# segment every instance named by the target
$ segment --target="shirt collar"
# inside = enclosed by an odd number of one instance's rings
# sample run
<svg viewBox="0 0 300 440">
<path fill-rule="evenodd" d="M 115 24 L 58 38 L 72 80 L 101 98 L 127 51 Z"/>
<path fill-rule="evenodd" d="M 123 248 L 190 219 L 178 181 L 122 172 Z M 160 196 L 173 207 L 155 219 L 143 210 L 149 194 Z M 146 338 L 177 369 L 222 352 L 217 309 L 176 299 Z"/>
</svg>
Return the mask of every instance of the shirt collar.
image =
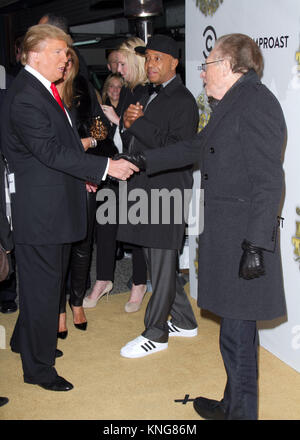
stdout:
<svg viewBox="0 0 300 440">
<path fill-rule="evenodd" d="M 163 83 L 162 84 L 163 87 L 166 87 L 176 76 L 175 74 L 172 78 L 167 81 Z"/>
<path fill-rule="evenodd" d="M 31 66 L 27 64 L 25 66 L 25 70 L 26 70 L 30 73 L 43 84 L 48 91 L 52 94 L 51 87 L 50 89 L 51 84 L 52 83 L 48 80 L 35 69 Z"/>
</svg>

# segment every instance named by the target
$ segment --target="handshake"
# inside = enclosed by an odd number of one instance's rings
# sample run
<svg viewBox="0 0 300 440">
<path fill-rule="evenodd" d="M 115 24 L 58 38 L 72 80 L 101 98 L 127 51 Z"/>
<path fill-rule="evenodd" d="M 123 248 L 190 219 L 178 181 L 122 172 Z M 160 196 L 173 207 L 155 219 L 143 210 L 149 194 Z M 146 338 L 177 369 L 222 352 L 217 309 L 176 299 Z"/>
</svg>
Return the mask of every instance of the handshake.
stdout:
<svg viewBox="0 0 300 440">
<path fill-rule="evenodd" d="M 112 180 L 126 180 L 135 172 L 144 171 L 146 168 L 146 159 L 143 153 L 139 152 L 140 153 L 131 153 L 133 154 L 125 153 L 121 153 L 116 155 L 110 160 L 109 165 L 108 174 Z"/>
</svg>

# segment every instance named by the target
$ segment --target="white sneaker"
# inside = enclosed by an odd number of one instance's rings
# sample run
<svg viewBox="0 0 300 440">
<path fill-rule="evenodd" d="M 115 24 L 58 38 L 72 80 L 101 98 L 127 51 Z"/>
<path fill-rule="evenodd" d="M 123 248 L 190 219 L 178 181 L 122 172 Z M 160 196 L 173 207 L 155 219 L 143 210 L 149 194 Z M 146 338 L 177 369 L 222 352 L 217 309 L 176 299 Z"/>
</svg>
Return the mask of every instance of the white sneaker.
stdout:
<svg viewBox="0 0 300 440">
<path fill-rule="evenodd" d="M 169 337 L 175 336 L 184 337 L 192 337 L 197 336 L 198 330 L 198 328 L 190 329 L 190 330 L 179 328 L 181 327 L 176 326 L 169 321 L 167 321 L 169 330 Z"/>
<path fill-rule="evenodd" d="M 138 358 L 143 357 L 168 348 L 168 343 L 159 343 L 148 339 L 142 336 L 139 336 L 125 345 L 120 352 L 121 356 L 128 358 Z"/>
</svg>

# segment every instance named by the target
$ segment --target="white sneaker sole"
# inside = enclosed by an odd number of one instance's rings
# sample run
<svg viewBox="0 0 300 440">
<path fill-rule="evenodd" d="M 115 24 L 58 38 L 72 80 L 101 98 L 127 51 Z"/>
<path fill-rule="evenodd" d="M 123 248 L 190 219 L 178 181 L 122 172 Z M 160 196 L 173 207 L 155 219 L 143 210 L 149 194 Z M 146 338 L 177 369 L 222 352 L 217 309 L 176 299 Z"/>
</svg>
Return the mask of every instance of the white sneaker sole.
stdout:
<svg viewBox="0 0 300 440">
<path fill-rule="evenodd" d="M 131 341 L 127 344 L 121 349 L 120 353 L 122 357 L 131 358 L 139 358 L 147 356 L 166 349 L 168 348 L 168 343 L 158 343 L 150 340 L 142 336 L 140 336 L 135 339 Z"/>
<path fill-rule="evenodd" d="M 169 336 L 170 337 L 193 337 L 197 336 L 198 332 L 198 328 L 197 327 L 193 329 L 189 330 L 183 329 L 179 327 L 176 326 L 169 321 L 168 320 Z"/>
</svg>

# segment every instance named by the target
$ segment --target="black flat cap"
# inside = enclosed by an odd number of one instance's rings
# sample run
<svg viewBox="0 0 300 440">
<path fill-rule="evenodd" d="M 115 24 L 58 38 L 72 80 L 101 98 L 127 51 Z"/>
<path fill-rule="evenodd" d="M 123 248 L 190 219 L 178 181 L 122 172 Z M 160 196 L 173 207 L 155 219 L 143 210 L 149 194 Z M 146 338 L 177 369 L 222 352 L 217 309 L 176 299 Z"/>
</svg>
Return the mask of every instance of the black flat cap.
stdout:
<svg viewBox="0 0 300 440">
<path fill-rule="evenodd" d="M 177 45 L 174 39 L 168 36 L 157 34 L 150 38 L 146 46 L 147 47 L 141 46 L 136 46 L 135 51 L 141 54 L 145 54 L 146 49 L 155 50 L 173 56 L 174 58 L 178 58 L 178 50 Z"/>
</svg>

